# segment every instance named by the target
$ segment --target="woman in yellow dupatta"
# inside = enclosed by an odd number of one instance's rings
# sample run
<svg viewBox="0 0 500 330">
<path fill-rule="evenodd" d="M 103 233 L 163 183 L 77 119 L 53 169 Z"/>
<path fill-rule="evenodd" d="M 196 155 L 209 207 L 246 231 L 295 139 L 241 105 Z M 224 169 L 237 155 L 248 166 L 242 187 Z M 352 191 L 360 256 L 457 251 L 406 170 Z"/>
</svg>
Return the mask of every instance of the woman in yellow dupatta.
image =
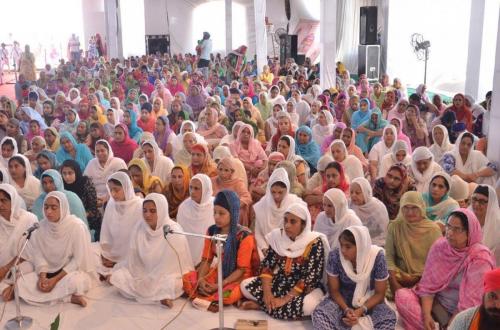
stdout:
<svg viewBox="0 0 500 330">
<path fill-rule="evenodd" d="M 426 258 L 430 248 L 437 239 L 442 236 L 441 231 L 438 225 L 427 218 L 425 204 L 421 194 L 415 191 L 405 192 L 400 201 L 400 209 L 398 215 L 395 220 L 390 222 L 385 246 L 387 263 L 389 272 L 389 281 L 391 292 L 388 291 L 388 298 L 392 298 L 394 293 L 399 289 L 406 287 L 410 288 L 418 283 L 423 272 Z"/>
<path fill-rule="evenodd" d="M 158 190 L 162 191 L 164 183 L 156 176 L 152 176 L 150 171 L 142 159 L 134 158 L 128 163 L 128 168 L 134 188 L 140 189 L 143 194 L 146 195 L 153 191 L 156 186 L 160 183 L 161 187 L 158 187 Z"/>
</svg>

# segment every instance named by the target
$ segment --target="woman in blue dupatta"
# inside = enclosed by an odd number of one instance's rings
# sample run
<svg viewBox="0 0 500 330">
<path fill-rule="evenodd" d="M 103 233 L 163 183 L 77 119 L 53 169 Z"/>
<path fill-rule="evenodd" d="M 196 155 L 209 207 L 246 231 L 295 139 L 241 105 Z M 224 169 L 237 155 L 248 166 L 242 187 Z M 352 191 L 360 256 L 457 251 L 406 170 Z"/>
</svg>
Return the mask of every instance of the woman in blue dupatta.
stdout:
<svg viewBox="0 0 500 330">
<path fill-rule="evenodd" d="M 63 132 L 60 136 L 60 146 L 56 153 L 56 159 L 59 164 L 62 164 L 65 160 L 70 159 L 75 160 L 79 165 L 82 171 L 83 172 L 90 161 L 93 157 L 91 152 L 87 145 L 77 143 L 76 139 L 68 132 Z"/>
<path fill-rule="evenodd" d="M 137 124 L 137 115 L 134 111 L 130 110 L 125 110 L 124 113 L 123 119 L 123 123 L 127 126 L 129 133 L 130 138 L 139 143 L 143 133 L 143 131 Z"/>
<path fill-rule="evenodd" d="M 37 216 L 41 221 L 44 217 L 43 203 L 48 193 L 52 191 L 59 191 L 65 194 L 68 200 L 70 209 L 70 213 L 82 220 L 88 227 L 88 223 L 85 208 L 80 198 L 73 192 L 65 190 L 62 178 L 60 173 L 53 169 L 49 169 L 42 173 L 40 180 L 41 184 L 41 193 L 34 203 L 31 212 Z"/>
<path fill-rule="evenodd" d="M 366 133 L 367 139 L 367 148 L 368 146 L 367 152 L 369 152 L 374 145 L 379 142 L 383 133 L 384 127 L 388 125 L 388 121 L 382 118 L 382 112 L 377 108 L 373 108 L 370 113 L 369 119 L 363 123 L 358 128 L 358 132 Z"/>
<path fill-rule="evenodd" d="M 452 181 L 450 176 L 444 172 L 437 172 L 432 178 L 429 185 L 429 190 L 421 194 L 426 206 L 426 213 L 428 218 L 433 221 L 438 221 L 438 225 L 444 230 L 444 225 L 449 215 L 460 208 L 459 203 L 449 196 Z"/>
<path fill-rule="evenodd" d="M 24 106 L 25 107 L 21 107 L 21 116 L 20 127 L 23 133 L 24 134 L 28 134 L 30 126 L 30 121 L 32 120 L 36 120 L 39 124 L 41 132 L 42 131 L 44 131 L 47 127 L 47 126 L 42 116 L 35 110 L 33 108 Z"/>
<path fill-rule="evenodd" d="M 368 145 L 367 132 L 362 128 L 358 130 L 359 127 L 365 122 L 369 120 L 371 112 L 369 99 L 365 98 L 360 101 L 360 105 L 359 110 L 355 111 L 352 115 L 351 120 L 351 125 L 352 129 L 356 130 L 355 144 L 361 149 L 363 153 L 368 153 Z"/>
<path fill-rule="evenodd" d="M 320 148 L 317 143 L 313 141 L 312 134 L 312 130 L 307 126 L 302 125 L 296 132 L 295 137 L 296 142 L 295 151 L 296 154 L 301 156 L 308 164 L 311 169 L 311 174 L 315 173 L 318 161 L 321 156 Z"/>
<path fill-rule="evenodd" d="M 53 169 L 57 170 L 58 166 L 58 161 L 57 163 L 56 155 L 52 152 L 50 150 L 44 149 L 38 154 L 36 159 L 37 163 L 37 167 L 34 172 L 33 174 L 37 179 L 41 179 L 43 172 L 49 169 Z"/>
</svg>

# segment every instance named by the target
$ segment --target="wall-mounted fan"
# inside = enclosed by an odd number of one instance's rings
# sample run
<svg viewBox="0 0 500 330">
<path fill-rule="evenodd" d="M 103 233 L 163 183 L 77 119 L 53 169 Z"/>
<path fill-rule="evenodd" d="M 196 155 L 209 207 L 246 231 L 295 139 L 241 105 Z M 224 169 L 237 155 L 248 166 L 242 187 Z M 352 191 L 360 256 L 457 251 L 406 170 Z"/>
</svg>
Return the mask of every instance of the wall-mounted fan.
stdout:
<svg viewBox="0 0 500 330">
<path fill-rule="evenodd" d="M 424 75 L 424 84 L 426 84 L 427 68 L 427 64 L 429 57 L 429 49 L 431 45 L 429 40 L 424 40 L 424 39 L 423 35 L 417 33 L 413 33 L 411 37 L 411 45 L 413 50 L 416 55 L 418 60 L 421 60 L 425 62 Z"/>
</svg>

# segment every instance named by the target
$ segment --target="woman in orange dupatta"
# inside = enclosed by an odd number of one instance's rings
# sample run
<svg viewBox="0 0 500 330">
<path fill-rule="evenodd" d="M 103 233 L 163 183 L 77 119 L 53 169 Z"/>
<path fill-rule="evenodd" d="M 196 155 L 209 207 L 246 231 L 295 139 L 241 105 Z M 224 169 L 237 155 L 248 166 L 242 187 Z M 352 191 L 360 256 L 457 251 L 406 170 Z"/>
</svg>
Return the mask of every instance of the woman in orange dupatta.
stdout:
<svg viewBox="0 0 500 330">
<path fill-rule="evenodd" d="M 363 168 L 364 172 L 368 171 L 368 166 L 369 164 L 361 149 L 355 144 L 356 133 L 355 132 L 352 128 L 348 127 L 343 130 L 341 134 L 341 138 L 345 145 L 346 145 L 347 149 L 349 155 L 353 155 L 361 161 Z"/>
<path fill-rule="evenodd" d="M 243 178 L 237 177 L 235 173 L 236 168 L 232 157 L 226 157 L 219 161 L 217 168 L 218 176 L 211 178 L 214 195 L 225 189 L 236 192 L 240 200 L 240 217 L 239 222 L 241 225 L 249 227 L 249 211 L 252 204 L 252 197 L 244 183 Z"/>
<path fill-rule="evenodd" d="M 189 197 L 189 184 L 191 177 L 189 173 L 189 170 L 186 166 L 178 165 L 172 168 L 171 174 L 170 181 L 167 186 L 164 193 L 167 199 L 168 203 L 169 210 L 169 215 L 172 220 L 177 218 L 178 209 L 181 203 Z"/>
<path fill-rule="evenodd" d="M 210 177 L 214 177 L 217 176 L 217 167 L 215 163 L 212 159 L 209 153 L 207 145 L 196 144 L 191 147 L 191 164 L 189 168 L 191 176 L 201 173 L 206 175 Z"/>
</svg>

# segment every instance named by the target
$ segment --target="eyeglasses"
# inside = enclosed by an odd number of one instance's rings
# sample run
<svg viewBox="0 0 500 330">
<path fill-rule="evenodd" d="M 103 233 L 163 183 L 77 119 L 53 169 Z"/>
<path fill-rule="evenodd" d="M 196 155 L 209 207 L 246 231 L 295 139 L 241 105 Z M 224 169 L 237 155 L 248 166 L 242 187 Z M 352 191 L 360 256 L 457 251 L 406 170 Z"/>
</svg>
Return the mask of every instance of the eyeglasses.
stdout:
<svg viewBox="0 0 500 330">
<path fill-rule="evenodd" d="M 451 232 L 458 233 L 462 233 L 466 231 L 464 228 L 460 227 L 455 227 L 448 224 L 445 225 L 445 230 Z"/>
<path fill-rule="evenodd" d="M 476 198 L 477 197 L 472 197 L 471 200 L 472 203 L 478 203 L 478 204 L 483 206 L 488 204 L 488 200 Z"/>
</svg>

